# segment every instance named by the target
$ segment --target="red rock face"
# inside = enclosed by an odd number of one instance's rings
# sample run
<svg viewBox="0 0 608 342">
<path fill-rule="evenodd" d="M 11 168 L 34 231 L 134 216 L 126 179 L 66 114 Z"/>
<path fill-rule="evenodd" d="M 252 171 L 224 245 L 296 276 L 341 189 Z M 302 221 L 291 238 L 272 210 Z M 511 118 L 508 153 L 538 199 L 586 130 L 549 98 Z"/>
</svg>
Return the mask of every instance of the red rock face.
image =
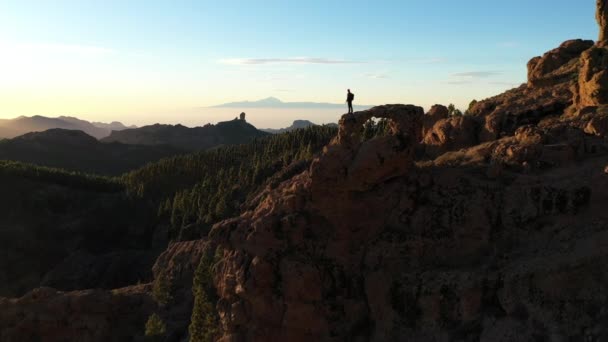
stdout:
<svg viewBox="0 0 608 342">
<path fill-rule="evenodd" d="M 452 117 L 438 121 L 425 135 L 423 141 L 425 145 L 427 156 L 436 157 L 446 152 L 472 146 L 476 144 L 478 139 L 478 122 L 469 116 L 462 116 L 460 117 Z"/>
<path fill-rule="evenodd" d="M 578 339 L 587 327 L 594 326 L 592 336 L 604 335 L 603 318 L 594 308 L 603 305 L 608 278 L 603 276 L 607 259 L 599 245 L 608 241 L 608 213 L 603 209 L 608 203 L 608 180 L 603 171 L 608 153 L 608 146 L 602 138 L 583 134 L 586 119 L 568 121 L 547 119 L 536 125 L 519 126 L 511 136 L 450 152 L 446 152 L 432 162 L 416 163 L 413 157 L 422 111 L 416 107 L 387 106 L 342 117 L 339 134 L 307 171 L 279 185 L 255 208 L 239 217 L 216 225 L 210 236 L 224 248 L 223 257 L 216 269 L 215 279 L 221 299 L 218 304 L 223 327 L 223 341 L 316 341 L 469 340 L 492 341 L 540 338 Z M 363 122 L 375 115 L 393 119 L 393 135 L 361 143 L 357 135 Z M 463 125 L 453 125 L 456 135 L 467 131 Z M 575 301 L 577 306 L 563 305 Z"/>
<path fill-rule="evenodd" d="M 608 48 L 598 47 L 593 47 L 583 53 L 580 59 L 581 66 L 578 79 L 578 83 L 574 89 L 574 104 L 578 110 L 583 110 L 588 107 L 596 107 L 602 105 L 608 105 Z"/>
<path fill-rule="evenodd" d="M 532 87 L 546 85 L 551 85 L 560 82 L 559 76 L 564 74 L 553 73 L 568 63 L 574 60 L 580 56 L 582 52 L 592 47 L 595 42 L 588 40 L 570 40 L 563 43 L 557 48 L 548 52 L 543 57 L 536 57 L 529 61 L 528 66 L 528 85 Z"/>
<path fill-rule="evenodd" d="M 442 105 L 435 105 L 431 107 L 428 113 L 425 114 L 423 118 L 423 126 L 422 137 L 424 138 L 429 130 L 431 130 L 434 125 L 439 121 L 443 119 L 447 119 L 449 115 L 448 108 Z"/>
<path fill-rule="evenodd" d="M 596 0 L 596 19 L 600 27 L 599 42 L 602 43 L 606 42 L 608 39 L 608 2 L 605 0 Z"/>
</svg>

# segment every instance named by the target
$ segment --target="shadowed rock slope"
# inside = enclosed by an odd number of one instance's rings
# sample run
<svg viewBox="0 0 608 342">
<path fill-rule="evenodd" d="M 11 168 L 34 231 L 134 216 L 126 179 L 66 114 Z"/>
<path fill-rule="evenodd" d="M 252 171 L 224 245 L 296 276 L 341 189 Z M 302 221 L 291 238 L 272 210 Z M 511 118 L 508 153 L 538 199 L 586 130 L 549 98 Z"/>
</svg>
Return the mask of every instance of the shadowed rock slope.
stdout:
<svg viewBox="0 0 608 342">
<path fill-rule="evenodd" d="M 216 285 L 221 298 L 218 304 L 225 341 L 371 340 L 376 341 L 403 340 L 417 341 L 450 340 L 513 341 L 517 335 L 525 340 L 558 336 L 577 341 L 593 330 L 594 337 L 608 332 L 604 330 L 607 279 L 604 275 L 607 256 L 602 246 L 608 241 L 608 176 L 603 169 L 608 165 L 608 145 L 604 138 L 582 133 L 583 122 L 518 127 L 515 135 L 443 155 L 433 161 L 416 163 L 414 158 L 423 116 L 421 108 L 410 106 L 384 106 L 342 117 L 339 135 L 307 171 L 282 184 L 277 190 L 269 192 L 256 208 L 235 219 L 216 224 L 210 236 L 225 248 L 221 262 L 216 267 Z M 359 127 L 371 116 L 391 119 L 391 135 L 361 143 L 358 137 Z"/>
</svg>

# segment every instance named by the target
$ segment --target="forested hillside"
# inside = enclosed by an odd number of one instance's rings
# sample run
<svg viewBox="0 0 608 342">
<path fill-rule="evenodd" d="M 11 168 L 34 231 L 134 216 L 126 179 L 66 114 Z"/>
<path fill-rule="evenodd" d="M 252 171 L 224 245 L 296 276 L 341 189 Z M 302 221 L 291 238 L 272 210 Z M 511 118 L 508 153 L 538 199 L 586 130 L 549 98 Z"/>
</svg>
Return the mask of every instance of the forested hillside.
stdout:
<svg viewBox="0 0 608 342">
<path fill-rule="evenodd" d="M 115 179 L 68 172 L 62 170 L 35 166 L 16 162 L 0 161 L 0 251 L 0 296 L 18 296 L 35 287 L 50 286 L 65 290 L 88 288 L 113 288 L 147 280 L 151 275 L 150 268 L 158 252 L 153 244 L 156 218 L 141 200 L 126 196 L 123 185 Z M 167 242 L 161 237 L 155 246 L 161 249 Z"/>
<path fill-rule="evenodd" d="M 159 218 L 170 222 L 170 239 L 187 239 L 198 238 L 207 231 L 211 224 L 239 213 L 241 205 L 270 180 L 277 182 L 303 170 L 312 158 L 338 132 L 334 126 L 315 126 L 293 132 L 254 139 L 248 144 L 229 146 L 194 154 L 165 159 L 124 175 L 121 179 L 130 194 L 143 198 L 157 206 Z"/>
<path fill-rule="evenodd" d="M 248 144 L 227 146 L 193 154 L 164 159 L 122 176 L 113 178 L 11 161 L 0 161 L 0 250 L 4 251 L 0 259 L 0 296 L 18 296 L 37 286 L 49 286 L 64 290 L 92 288 L 112 288 L 151 280 L 151 268 L 155 258 L 169 241 L 195 239 L 205 234 L 213 223 L 238 214 L 243 203 L 272 181 L 277 182 L 306 167 L 312 156 L 337 133 L 334 127 L 317 126 L 282 134 L 255 139 Z M 50 151 L 56 147 L 46 146 Z"/>
</svg>

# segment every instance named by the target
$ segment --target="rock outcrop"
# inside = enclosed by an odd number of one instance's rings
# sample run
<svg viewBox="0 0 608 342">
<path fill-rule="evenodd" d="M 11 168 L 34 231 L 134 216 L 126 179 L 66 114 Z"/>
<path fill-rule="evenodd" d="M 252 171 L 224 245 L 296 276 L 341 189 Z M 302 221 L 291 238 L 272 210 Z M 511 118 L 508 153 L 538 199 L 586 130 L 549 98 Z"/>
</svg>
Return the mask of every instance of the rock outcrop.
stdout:
<svg viewBox="0 0 608 342">
<path fill-rule="evenodd" d="M 405 173 L 413 164 L 415 147 L 421 136 L 423 111 L 422 107 L 399 105 L 378 106 L 365 111 L 345 115 L 341 118 L 338 135 L 324 150 L 322 157 L 311 166 L 313 179 L 320 190 L 328 188 L 351 190 L 363 190 L 396 175 Z M 362 125 L 372 117 L 389 119 L 390 135 L 362 142 L 360 134 Z"/>
<path fill-rule="evenodd" d="M 439 121 L 428 131 L 424 137 L 423 142 L 426 148 L 426 154 L 432 157 L 436 157 L 446 152 L 475 145 L 478 140 L 478 122 L 469 116 L 457 116 L 444 119 Z"/>
<path fill-rule="evenodd" d="M 590 48 L 594 45 L 594 41 L 577 39 L 579 40 L 570 40 L 565 42 L 555 49 L 546 53 L 544 56 L 531 59 L 528 64 L 528 85 L 532 87 L 544 85 L 552 85 L 561 81 L 560 77 L 567 77 L 567 74 L 554 72 L 580 56 L 582 52 Z"/>
<path fill-rule="evenodd" d="M 214 245 L 205 240 L 198 240 L 194 241 L 190 241 L 171 243 L 163 253 L 158 258 L 153 268 L 155 282 L 160 281 L 164 281 L 169 291 L 170 301 L 166 305 L 162 305 L 157 312 L 166 325 L 166 336 L 171 340 L 180 341 L 187 337 L 188 327 L 190 323 L 194 299 L 192 291 L 193 280 L 196 269 L 200 262 L 201 258 L 204 254 L 212 255 L 214 251 Z"/>
<path fill-rule="evenodd" d="M 425 114 L 423 118 L 423 124 L 422 137 L 424 138 L 429 130 L 439 121 L 443 119 L 447 119 L 449 115 L 448 108 L 442 105 L 435 105 L 431 107 L 428 113 Z"/>
<path fill-rule="evenodd" d="M 582 111 L 589 107 L 596 107 L 602 105 L 608 105 L 608 47 L 597 47 L 597 46 L 585 51 L 580 58 L 581 65 L 578 78 L 578 83 L 574 88 L 574 103 L 577 110 Z"/>
<path fill-rule="evenodd" d="M 608 40 L 608 1 L 604 0 L 596 0 L 596 19 L 600 27 L 599 40 L 599 44 L 604 45 Z"/>
<path fill-rule="evenodd" d="M 216 267 L 216 284 L 221 298 L 218 304 L 223 330 L 222 341 L 395 340 L 454 340 L 507 341 L 515 329 L 522 338 L 560 338 L 565 340 L 607 334 L 601 322 L 608 317 L 594 309 L 607 301 L 600 290 L 608 281 L 599 267 L 607 257 L 597 245 L 608 241 L 608 216 L 601 208 L 608 204 L 608 179 L 603 171 L 608 153 L 608 144 L 601 138 L 583 134 L 580 124 L 556 120 L 516 128 L 514 135 L 445 154 L 433 162 L 416 163 L 412 158 L 421 110 L 412 106 L 386 106 L 342 117 L 339 135 L 308 170 L 273 189 L 255 208 L 234 219 L 217 224 L 210 235 L 224 248 L 223 257 Z M 361 143 L 356 134 L 364 122 L 374 115 L 391 119 L 392 135 Z"/>
<path fill-rule="evenodd" d="M 608 311 L 600 309 L 608 304 L 605 245 L 608 241 L 608 181 L 606 163 L 608 159 L 607 122 L 605 114 L 605 48 L 590 41 L 572 40 L 529 63 L 529 83 L 471 106 L 470 116 L 448 118 L 438 106 L 426 116 L 415 106 L 385 106 L 341 117 L 339 134 L 307 170 L 266 192 L 264 197 L 239 217 L 215 225 L 210 237 L 223 248 L 223 257 L 215 269 L 215 281 L 220 299 L 218 305 L 222 326 L 222 341 L 344 341 L 506 341 L 553 340 L 557 341 L 602 340 L 608 337 Z M 361 142 L 358 135 L 364 122 L 374 116 L 390 119 L 391 135 Z M 605 2 L 598 3 L 598 19 L 603 30 Z M 416 160 L 417 152 L 423 150 L 427 161 Z"/>
<path fill-rule="evenodd" d="M 478 121 L 480 126 L 478 141 L 483 142 L 492 141 L 507 136 L 512 136 L 519 126 L 531 124 L 537 125 L 544 119 L 550 117 L 558 117 L 563 114 L 570 108 L 580 107 L 579 102 L 586 101 L 578 99 L 588 98 L 586 91 L 584 95 L 578 95 L 580 79 L 584 77 L 581 71 L 584 61 L 584 57 L 593 47 L 593 41 L 577 40 L 570 40 L 541 57 L 535 57 L 528 64 L 528 83 L 494 97 L 476 103 L 470 110 L 470 115 Z"/>
</svg>

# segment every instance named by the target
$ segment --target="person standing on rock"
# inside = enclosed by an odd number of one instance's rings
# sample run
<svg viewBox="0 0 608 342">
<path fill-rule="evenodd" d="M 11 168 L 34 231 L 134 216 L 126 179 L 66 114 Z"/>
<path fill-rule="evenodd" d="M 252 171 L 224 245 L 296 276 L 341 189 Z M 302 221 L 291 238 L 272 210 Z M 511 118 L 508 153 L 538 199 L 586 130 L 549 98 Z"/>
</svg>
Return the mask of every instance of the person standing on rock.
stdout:
<svg viewBox="0 0 608 342">
<path fill-rule="evenodd" d="M 355 94 L 351 93 L 350 89 L 347 89 L 347 97 L 346 101 L 348 104 L 348 114 L 353 113 L 353 108 L 352 103 L 354 99 L 354 95 Z"/>
</svg>

